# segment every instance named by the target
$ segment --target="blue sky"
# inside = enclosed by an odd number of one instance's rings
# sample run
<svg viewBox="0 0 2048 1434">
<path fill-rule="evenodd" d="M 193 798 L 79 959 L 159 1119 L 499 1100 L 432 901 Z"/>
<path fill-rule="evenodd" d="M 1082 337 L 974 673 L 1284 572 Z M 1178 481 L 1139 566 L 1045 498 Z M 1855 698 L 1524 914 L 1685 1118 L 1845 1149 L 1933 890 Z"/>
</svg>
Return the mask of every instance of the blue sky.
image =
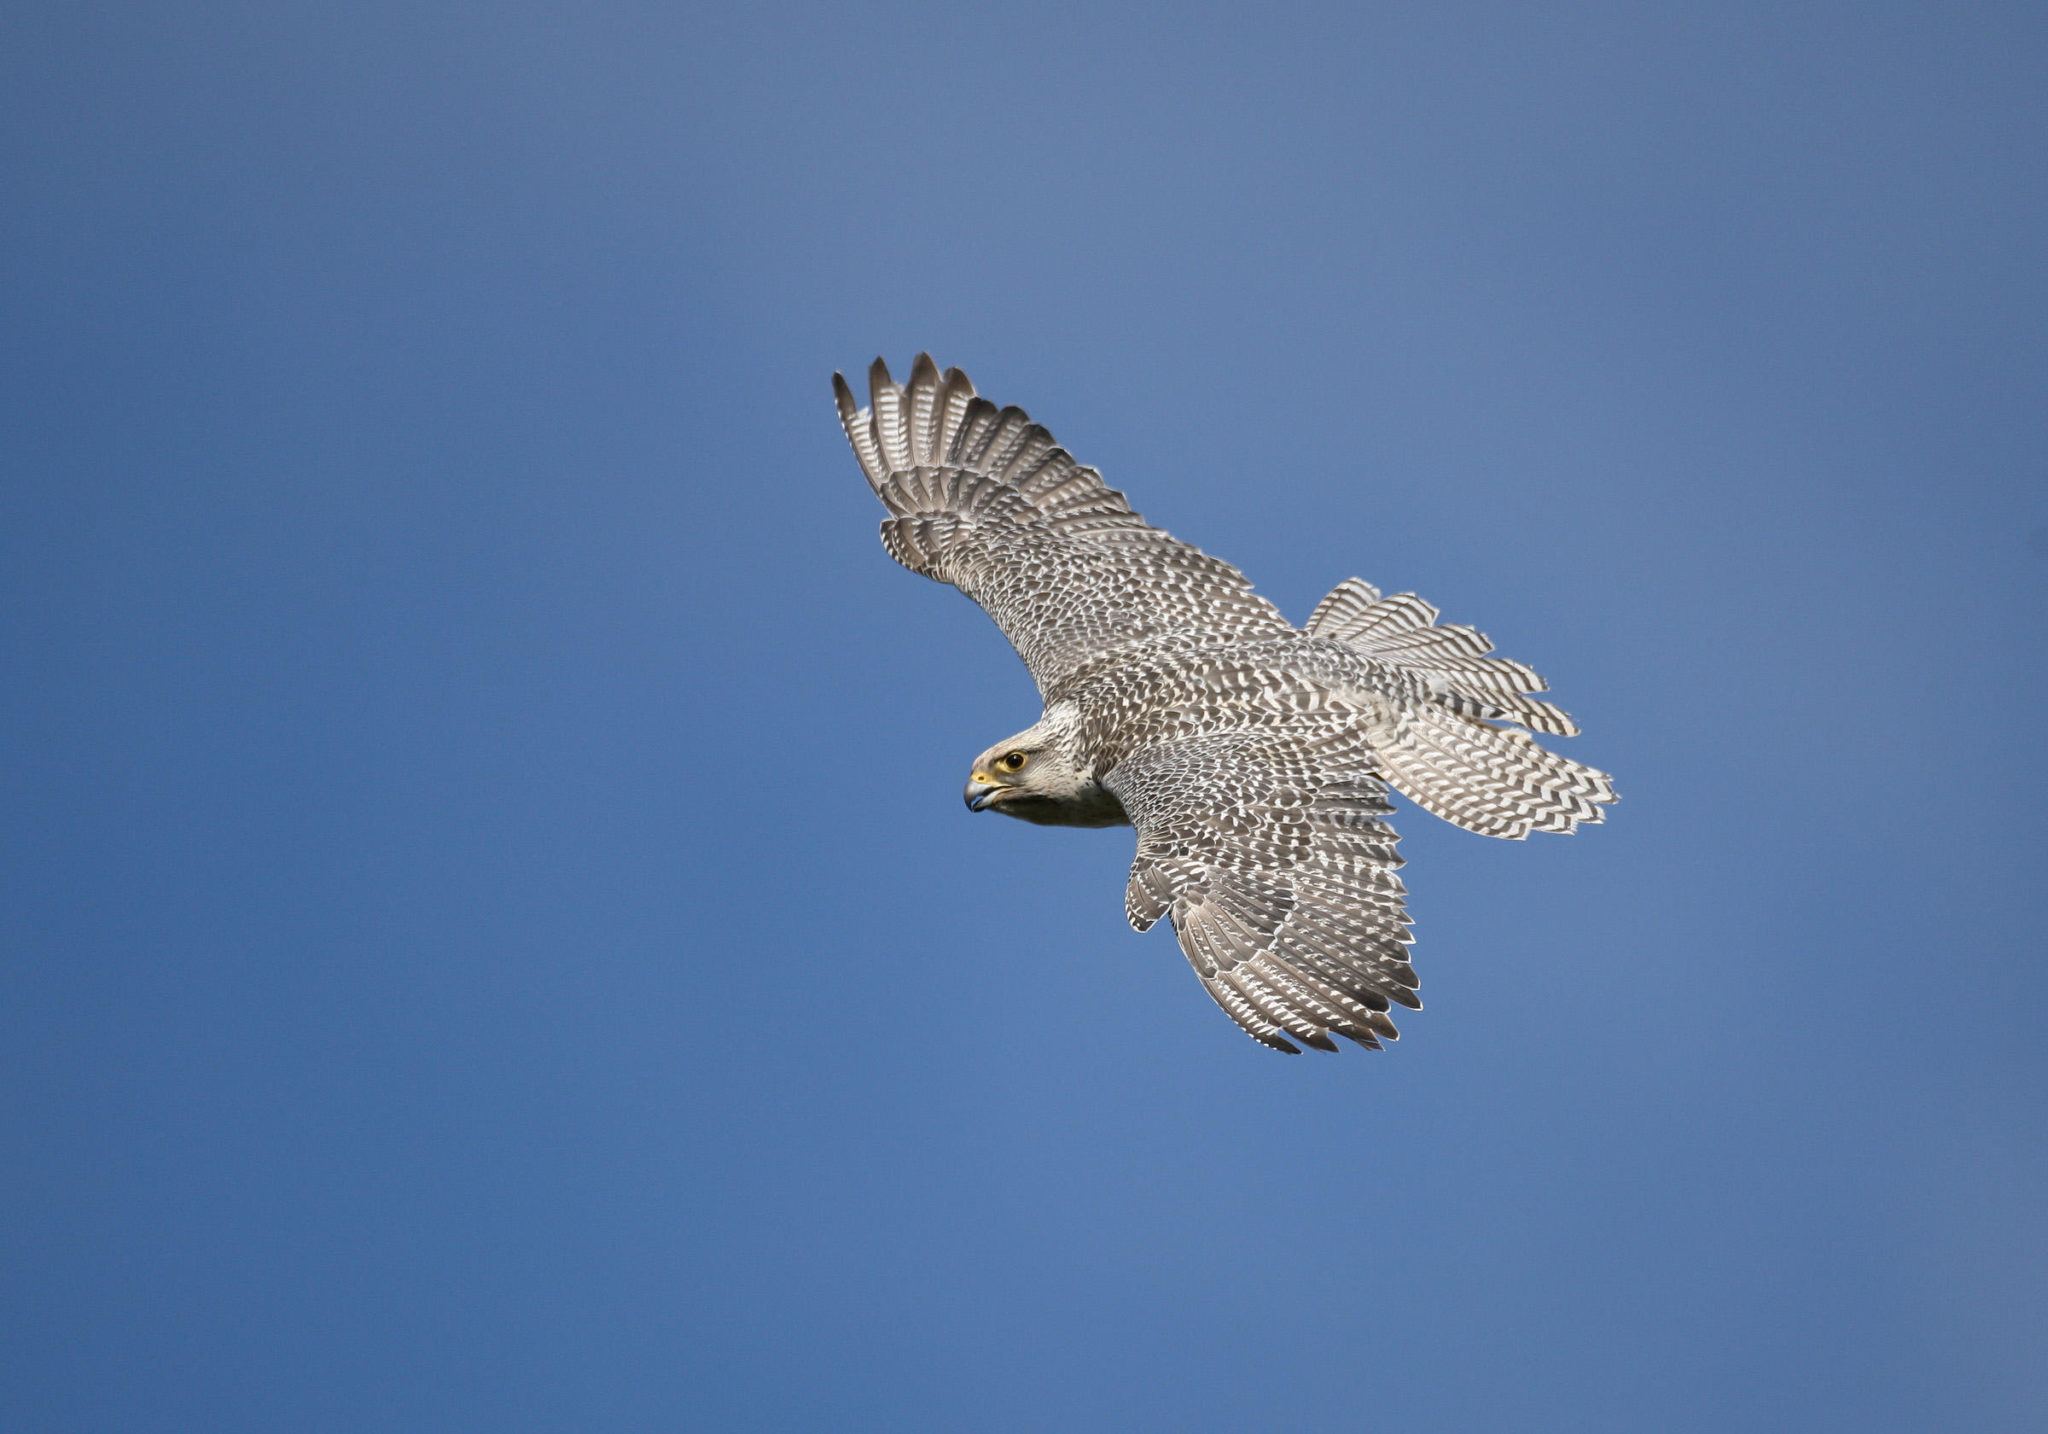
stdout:
<svg viewBox="0 0 2048 1434">
<path fill-rule="evenodd" d="M 2048 1420 L 2041 706 L 2048 553 L 2048 20 L 2032 5 L 1129 7 L 46 6 L 10 17 L 0 76 L 10 201 L 0 208 L 0 904 L 5 1302 L 0 1424 L 43 1431 L 1244 1429 L 2022 1431 Z M 971 604 L 890 564 L 829 400 L 828 374 L 924 348 L 1040 418 L 1159 524 L 1237 563 L 1297 622 L 1344 576 L 1418 592 L 1545 673 L 1626 795 L 1610 824 L 1569 839 L 1495 844 L 1401 811 L 1426 1009 L 1389 1053 L 1287 1059 L 1259 1050 L 1212 1008 L 1163 931 L 1137 938 L 1120 916 L 1129 832 L 1051 832 L 964 813 L 968 758 L 1037 715 L 1025 671 Z"/>
</svg>

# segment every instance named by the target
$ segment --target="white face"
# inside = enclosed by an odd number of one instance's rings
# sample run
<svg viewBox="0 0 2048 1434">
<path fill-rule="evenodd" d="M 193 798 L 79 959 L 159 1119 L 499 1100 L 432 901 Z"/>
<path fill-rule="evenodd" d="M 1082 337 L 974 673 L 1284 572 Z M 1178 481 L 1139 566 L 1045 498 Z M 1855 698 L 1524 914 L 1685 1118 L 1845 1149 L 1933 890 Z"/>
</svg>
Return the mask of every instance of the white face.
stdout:
<svg viewBox="0 0 2048 1434">
<path fill-rule="evenodd" d="M 1033 729 L 985 751 L 975 762 L 964 796 L 972 811 L 992 810 L 1039 824 L 1098 826 L 1125 824 L 1128 820 L 1114 795 L 1095 781 L 1080 776 L 1068 754 Z"/>
<path fill-rule="evenodd" d="M 1028 807 L 1035 807 L 1058 796 L 1050 752 L 1036 733 L 1027 731 L 985 751 L 974 760 L 966 795 L 971 810 L 999 810 L 1008 815 L 1024 816 Z"/>
</svg>

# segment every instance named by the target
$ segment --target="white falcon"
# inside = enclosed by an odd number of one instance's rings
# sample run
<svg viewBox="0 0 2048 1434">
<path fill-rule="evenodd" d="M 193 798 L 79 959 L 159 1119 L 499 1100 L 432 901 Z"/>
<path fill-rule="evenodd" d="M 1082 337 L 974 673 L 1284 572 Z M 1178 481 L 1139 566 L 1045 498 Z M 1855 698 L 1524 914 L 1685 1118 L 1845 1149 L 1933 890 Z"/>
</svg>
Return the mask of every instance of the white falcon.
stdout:
<svg viewBox="0 0 2048 1434">
<path fill-rule="evenodd" d="M 1138 842 L 1125 897 L 1130 924 L 1143 932 L 1165 914 L 1206 991 L 1251 1037 L 1276 1050 L 1335 1049 L 1332 1032 L 1372 1049 L 1396 1037 L 1390 1006 L 1418 1007 L 1387 786 L 1438 816 L 1477 833 L 1513 839 L 1595 823 L 1616 796 L 1608 776 L 1543 749 L 1530 734 L 1575 735 L 1566 713 L 1533 695 L 1547 686 L 1529 667 L 1491 655 L 1491 644 L 1473 628 L 1436 623 L 1437 610 L 1411 593 L 1386 596 L 1356 577 L 1339 584 L 1297 630 L 1232 567 L 1146 524 L 1094 469 L 1079 465 L 1021 410 L 979 399 L 965 374 L 919 355 L 905 387 L 877 359 L 870 372 L 870 406 L 861 409 L 841 375 L 833 378 L 840 418 L 869 483 L 890 513 L 880 532 L 886 551 L 910 570 L 958 587 L 991 615 L 1030 668 L 1045 704 L 1039 721 L 977 757 L 965 792 L 968 806 L 1054 826 L 1135 825 Z"/>
</svg>

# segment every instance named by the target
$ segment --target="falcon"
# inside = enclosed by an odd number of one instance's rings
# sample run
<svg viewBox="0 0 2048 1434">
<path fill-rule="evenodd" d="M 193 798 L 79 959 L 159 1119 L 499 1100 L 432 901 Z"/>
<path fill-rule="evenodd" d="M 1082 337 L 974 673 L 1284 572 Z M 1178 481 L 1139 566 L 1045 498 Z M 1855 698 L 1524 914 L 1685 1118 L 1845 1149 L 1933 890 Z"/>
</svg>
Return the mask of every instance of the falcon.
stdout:
<svg viewBox="0 0 2048 1434">
<path fill-rule="evenodd" d="M 886 509 L 881 543 L 903 567 L 961 589 L 992 617 L 1029 668 L 1045 705 L 1038 722 L 977 756 L 965 789 L 966 806 L 1051 826 L 1135 826 L 1138 841 L 1125 892 L 1128 921 L 1142 933 L 1166 916 L 1204 989 L 1247 1034 L 1275 1051 L 1336 1050 L 1333 1034 L 1374 1050 L 1398 1036 L 1390 1008 L 1420 1009 L 1388 790 L 1469 831 L 1512 840 L 1597 822 L 1615 795 L 1609 776 L 1543 749 L 1532 734 L 1577 734 L 1533 669 L 1499 657 L 1474 628 L 1438 623 L 1436 609 L 1410 592 L 1385 596 L 1357 577 L 1339 584 L 1297 630 L 1232 566 L 1155 528 L 1017 407 L 996 408 L 958 368 L 942 371 L 923 353 L 902 385 L 877 358 L 865 408 L 835 373 L 837 411 L 866 479 Z"/>
</svg>

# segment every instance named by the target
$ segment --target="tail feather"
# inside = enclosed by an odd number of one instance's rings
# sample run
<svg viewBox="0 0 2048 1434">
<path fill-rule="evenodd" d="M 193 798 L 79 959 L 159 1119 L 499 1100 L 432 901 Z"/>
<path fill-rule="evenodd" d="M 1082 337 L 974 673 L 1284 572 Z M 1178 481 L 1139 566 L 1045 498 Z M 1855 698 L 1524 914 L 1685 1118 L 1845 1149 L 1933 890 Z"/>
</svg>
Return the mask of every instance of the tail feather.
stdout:
<svg viewBox="0 0 2048 1434">
<path fill-rule="evenodd" d="M 1344 643 L 1355 651 L 1410 673 L 1435 698 L 1466 717 L 1513 722 L 1549 735 L 1576 736 L 1579 729 L 1559 707 L 1530 695 L 1549 690 L 1543 678 L 1524 664 L 1491 655 L 1493 645 L 1483 634 L 1467 626 L 1436 623 L 1438 610 L 1412 593 L 1381 597 L 1375 588 L 1353 577 L 1340 584 L 1318 605 L 1305 630 Z"/>
<path fill-rule="evenodd" d="M 1576 735 L 1578 728 L 1560 708 L 1531 694 L 1547 691 L 1547 684 L 1531 667 L 1489 654 L 1494 647 L 1484 635 L 1469 627 L 1437 623 L 1438 610 L 1412 593 L 1382 597 L 1373 586 L 1353 577 L 1338 585 L 1318 606 L 1306 630 L 1333 639 L 1409 677 L 1405 693 L 1384 693 L 1375 705 L 1373 746 L 1393 785 L 1425 809 L 1470 830 L 1516 840 L 1534 831 L 1566 832 L 1601 820 L 1600 807 L 1618 799 L 1607 775 L 1544 750 L 1522 728 L 1557 736 Z"/>
<path fill-rule="evenodd" d="M 1345 580 L 1322 599 L 1306 625 L 1306 631 L 1320 635 L 1336 636 L 1334 629 L 1347 625 L 1381 597 L 1378 589 L 1358 578 L 1354 577 Z M 843 403 L 842 415 L 850 411 Z"/>
<path fill-rule="evenodd" d="M 1394 708 L 1375 734 L 1374 747 L 1392 785 L 1425 809 L 1468 830 L 1509 839 L 1522 839 L 1532 831 L 1566 832 L 1603 820 L 1600 807 L 1618 799 L 1610 779 L 1603 773 L 1547 751 L 1526 734 L 1477 722 L 1427 702 Z"/>
</svg>

